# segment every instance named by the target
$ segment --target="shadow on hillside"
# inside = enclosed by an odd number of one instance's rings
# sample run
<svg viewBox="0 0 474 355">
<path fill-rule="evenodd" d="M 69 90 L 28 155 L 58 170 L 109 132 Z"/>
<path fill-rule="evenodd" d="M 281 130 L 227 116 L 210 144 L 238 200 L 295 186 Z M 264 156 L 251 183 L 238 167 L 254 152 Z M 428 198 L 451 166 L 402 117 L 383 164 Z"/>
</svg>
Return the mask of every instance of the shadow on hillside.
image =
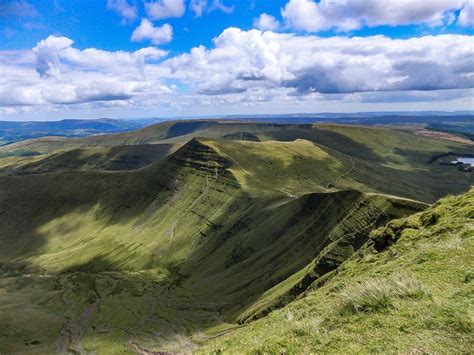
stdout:
<svg viewBox="0 0 474 355">
<path fill-rule="evenodd" d="M 117 172 L 82 171 L 33 175 L 0 177 L 0 223 L 2 231 L 0 235 L 0 241 L 4 247 L 0 248 L 0 258 L 5 259 L 20 255 L 29 254 L 41 249 L 45 240 L 39 229 L 51 221 L 76 212 L 81 213 L 94 210 L 95 218 L 104 225 L 111 224 L 126 224 L 132 219 L 139 216 L 142 211 L 152 204 L 159 208 L 164 205 L 179 189 L 179 180 L 184 168 L 167 160 L 135 171 Z"/>
<path fill-rule="evenodd" d="M 168 144 L 148 144 L 144 145 L 132 145 L 92 148 L 82 148 L 74 149 L 50 155 L 42 159 L 33 162 L 18 166 L 16 164 L 0 169 L 0 175 L 16 175 L 54 173 L 62 172 L 86 170 L 108 170 L 112 171 L 133 170 L 141 168 L 164 159 L 172 152 L 173 146 Z"/>
<path fill-rule="evenodd" d="M 167 276 L 157 279 L 144 273 L 120 272 L 120 265 L 101 255 L 63 270 L 57 277 L 64 295 L 80 301 L 77 314 L 88 314 L 87 322 L 72 317 L 68 324 L 85 329 L 83 337 L 100 338 L 115 342 L 127 343 L 132 338 L 138 345 L 148 341 L 160 344 L 153 350 L 168 351 L 176 346 L 191 346 L 188 337 L 197 331 L 204 332 L 212 327 L 235 321 L 252 304 L 259 300 L 265 292 L 298 271 L 316 257 L 331 241 L 328 237 L 333 229 L 339 225 L 354 207 L 363 195 L 359 192 L 351 190 L 324 194 L 311 194 L 288 202 L 276 208 L 268 209 L 268 201 L 253 199 L 240 191 L 236 195 L 228 191 L 233 197 L 223 205 L 225 209 L 221 217 L 209 219 L 207 215 L 201 216 L 204 228 L 195 234 L 199 242 L 194 249 L 181 263 L 166 266 L 170 272 Z M 103 332 L 117 323 L 126 328 L 126 333 Z M 189 216 L 203 210 L 196 204 L 189 212 Z M 189 243 L 195 239 L 190 234 Z M 204 205 L 214 201 L 202 201 Z M 235 186 L 229 188 L 239 190 Z M 220 189 L 219 183 L 215 188 Z"/>
<path fill-rule="evenodd" d="M 428 152 L 424 151 L 423 152 L 404 149 L 402 148 L 396 148 L 395 151 L 398 154 L 404 157 L 411 163 L 414 164 L 430 166 L 427 164 L 432 164 L 433 157 L 440 155 L 447 154 L 446 150 L 442 151 L 432 151 Z M 466 145 L 465 147 L 461 147 L 457 146 L 451 149 L 460 155 L 465 154 L 469 156 L 474 154 L 474 147 Z"/>
<path fill-rule="evenodd" d="M 375 153 L 366 145 L 359 143 L 345 135 L 329 130 L 322 129 L 322 128 L 313 127 L 310 129 L 291 129 L 271 132 L 270 136 L 274 139 L 281 141 L 292 141 L 296 139 L 304 139 L 312 142 L 321 145 L 352 157 L 373 161 L 383 162 L 381 157 Z"/>
</svg>

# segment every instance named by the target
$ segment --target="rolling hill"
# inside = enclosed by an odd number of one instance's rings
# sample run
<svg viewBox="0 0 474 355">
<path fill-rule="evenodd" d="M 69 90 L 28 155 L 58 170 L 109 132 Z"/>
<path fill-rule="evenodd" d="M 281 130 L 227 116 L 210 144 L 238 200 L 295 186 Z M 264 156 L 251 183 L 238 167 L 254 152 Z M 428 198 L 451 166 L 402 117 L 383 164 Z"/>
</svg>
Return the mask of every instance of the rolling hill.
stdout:
<svg viewBox="0 0 474 355">
<path fill-rule="evenodd" d="M 11 156 L 0 158 L 0 175 L 11 175 L 34 174 L 53 172 L 62 172 L 78 170 L 105 170 L 109 171 L 132 170 L 140 168 L 164 159 L 171 153 L 180 147 L 179 145 L 165 144 L 145 144 L 143 145 L 123 145 L 100 147 L 90 147 L 59 150 L 46 155 L 36 155 L 31 157 Z"/>
<path fill-rule="evenodd" d="M 410 247 L 405 236 L 415 234 L 427 239 L 427 248 L 433 248 L 430 233 L 459 235 L 455 243 L 468 244 L 472 214 L 472 191 L 461 197 L 449 198 L 431 208 L 428 204 L 443 195 L 467 191 L 472 183 L 470 175 L 449 167 L 427 163 L 432 155 L 448 151 L 471 152 L 470 146 L 415 135 L 412 131 L 381 128 L 364 128 L 353 126 L 256 124 L 208 121 L 178 123 L 168 122 L 133 132 L 60 141 L 60 145 L 34 140 L 3 147 L 3 153 L 23 149 L 40 151 L 41 155 L 30 157 L 12 156 L 0 159 L 0 324 L 0 353 L 121 353 L 237 351 L 303 352 L 310 349 L 336 350 L 337 337 L 327 330 L 340 325 L 329 324 L 324 338 L 306 334 L 318 328 L 301 323 L 301 330 L 284 329 L 286 311 L 297 325 L 301 318 L 314 319 L 313 308 L 334 310 L 332 292 L 341 292 L 358 281 L 406 269 L 412 271 L 411 261 L 395 257 Z M 455 248 L 432 258 L 439 263 L 431 265 L 431 249 L 426 250 L 428 262 L 420 265 L 454 267 L 447 257 L 466 259 L 467 250 Z M 448 327 L 449 332 L 465 342 L 456 349 L 466 349 L 466 331 Z M 282 342 L 259 328 L 268 326 L 279 330 Z M 420 345 L 437 350 L 444 342 L 436 339 Z M 423 308 L 431 305 L 423 294 L 418 300 Z M 347 317 L 364 317 L 365 312 L 349 312 Z M 266 349 L 254 336 L 265 338 Z M 387 287 L 395 287 L 396 277 Z"/>
<path fill-rule="evenodd" d="M 456 193 L 467 190 L 473 182 L 471 175 L 461 173 L 455 169 L 431 162 L 434 156 L 451 152 L 469 155 L 474 154 L 474 146 L 460 143 L 417 135 L 413 130 L 378 127 L 365 127 L 341 125 L 290 125 L 264 124 L 210 120 L 166 122 L 131 132 L 74 139 L 54 138 L 25 141 L 0 148 L 0 175 L 27 174 L 42 172 L 85 170 L 113 170 L 136 169 L 161 160 L 184 144 L 197 137 L 214 139 L 221 148 L 222 153 L 232 152 L 234 163 L 247 164 L 247 171 L 260 167 L 260 173 L 269 172 L 264 180 L 270 178 L 273 185 L 278 179 L 279 188 L 283 188 L 281 183 L 289 173 L 295 187 L 290 187 L 290 194 L 298 195 L 298 190 L 306 186 L 305 191 L 321 191 L 321 187 L 353 188 L 365 191 L 390 194 L 428 202 L 433 202 L 449 193 Z M 323 168 L 318 168 L 315 164 L 321 154 L 329 155 Z M 294 163 L 278 158 L 278 152 L 281 147 Z M 295 176 L 291 163 L 297 168 L 302 177 Z M 26 153 L 38 154 L 33 156 L 22 156 Z M 326 175 L 326 181 L 321 181 L 322 175 Z M 261 184 L 254 185 L 256 189 L 261 188 Z M 241 148 L 246 154 L 238 154 Z M 319 177 L 314 181 L 313 174 Z M 254 137 L 249 140 L 243 137 Z"/>
<path fill-rule="evenodd" d="M 102 118 L 104 119 L 65 119 L 58 121 L 28 121 L 24 122 L 12 121 L 0 121 L 0 145 L 5 144 L 12 143 L 28 139 L 32 139 L 50 136 L 65 137 L 82 137 L 94 135 L 135 130 L 153 123 L 159 122 L 159 119 L 131 120 Z"/>
</svg>

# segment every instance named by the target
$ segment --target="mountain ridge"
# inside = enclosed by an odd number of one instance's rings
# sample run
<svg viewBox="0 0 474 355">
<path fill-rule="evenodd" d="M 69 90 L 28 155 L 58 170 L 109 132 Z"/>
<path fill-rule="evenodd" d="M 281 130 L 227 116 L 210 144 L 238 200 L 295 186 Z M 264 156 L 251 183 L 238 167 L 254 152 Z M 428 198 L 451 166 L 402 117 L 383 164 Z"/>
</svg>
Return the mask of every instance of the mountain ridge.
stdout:
<svg viewBox="0 0 474 355">
<path fill-rule="evenodd" d="M 420 141 L 432 144 L 421 148 L 428 152 L 446 147 L 443 143 L 424 138 L 413 142 L 411 134 L 404 131 L 343 126 L 303 127 L 286 126 L 257 132 L 261 142 L 224 139 L 229 126 L 201 130 L 201 125 L 196 132 L 206 132 L 206 137 L 190 137 L 186 130 L 179 130 L 187 140 L 170 148 L 171 152 L 144 166 L 133 170 L 107 171 L 87 169 L 107 161 L 107 155 L 87 158 L 61 170 L 64 160 L 52 155 L 44 172 L 0 176 L 0 290 L 0 323 L 9 325 L 0 331 L 0 352 L 84 352 L 88 351 L 132 353 L 136 351 L 175 352 L 199 351 L 199 346 L 213 346 L 212 337 L 261 324 L 303 300 L 316 288 L 331 283 L 350 262 L 374 240 L 370 232 L 401 218 L 432 207 L 415 199 L 419 194 L 433 198 L 430 184 L 445 167 L 423 166 L 424 154 L 401 155 L 396 146 L 407 141 L 406 149 L 413 149 Z M 405 177 L 397 182 L 410 198 L 395 197 L 388 172 L 397 171 Z M 406 177 L 403 172 L 416 166 L 424 177 L 424 185 Z M 394 226 L 382 235 L 393 235 L 394 245 L 398 234 Z M 450 186 L 459 191 L 464 184 Z M 351 154 L 350 146 L 361 148 Z M 242 124 L 230 128 L 242 131 Z M 133 145 L 140 156 L 140 145 Z M 160 134 L 167 137 L 165 128 Z"/>
</svg>

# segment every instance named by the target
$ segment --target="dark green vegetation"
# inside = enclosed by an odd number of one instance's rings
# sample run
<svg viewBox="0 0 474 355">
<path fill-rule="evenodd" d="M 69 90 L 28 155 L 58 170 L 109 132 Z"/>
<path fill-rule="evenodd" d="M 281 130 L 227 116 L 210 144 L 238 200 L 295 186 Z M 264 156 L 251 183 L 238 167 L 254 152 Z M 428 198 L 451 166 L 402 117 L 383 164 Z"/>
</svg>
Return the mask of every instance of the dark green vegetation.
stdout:
<svg viewBox="0 0 474 355">
<path fill-rule="evenodd" d="M 169 122 L 132 132 L 75 139 L 33 140 L 2 147 L 4 153 L 22 149 L 41 152 L 41 156 L 0 158 L 0 325 L 0 353 L 102 352 L 107 353 L 183 352 L 228 350 L 235 351 L 307 352 L 312 349 L 340 351 L 353 347 L 354 352 L 383 350 L 383 339 L 351 345 L 355 332 L 357 320 L 370 322 L 359 333 L 363 335 L 379 325 L 399 324 L 401 305 L 417 305 L 421 310 L 432 306 L 434 314 L 426 322 L 438 333 L 437 318 L 452 339 L 433 337 L 419 344 L 414 341 L 425 333 L 413 333 L 416 324 L 409 324 L 403 346 L 437 351 L 458 342 L 457 351 L 469 350 L 470 319 L 461 312 L 467 301 L 469 282 L 462 288 L 456 278 L 447 281 L 449 275 L 464 272 L 472 246 L 472 192 L 462 197 L 449 199 L 419 215 L 415 214 L 442 195 L 467 191 L 472 182 L 470 175 L 428 161 L 431 156 L 453 151 L 473 154 L 472 146 L 418 136 L 407 130 L 329 125 L 284 125 L 210 121 Z M 404 252 L 412 245 L 404 238 L 410 229 L 426 244 L 426 261 L 415 264 Z M 441 280 L 444 293 L 450 284 L 460 290 L 459 303 L 437 295 L 436 281 Z M 448 254 L 430 255 L 438 237 L 456 245 Z M 427 281 L 416 265 L 432 270 L 445 264 L 447 269 Z M 451 309 L 437 303 L 435 295 Z M 407 315 L 417 308 L 406 308 Z"/>
</svg>

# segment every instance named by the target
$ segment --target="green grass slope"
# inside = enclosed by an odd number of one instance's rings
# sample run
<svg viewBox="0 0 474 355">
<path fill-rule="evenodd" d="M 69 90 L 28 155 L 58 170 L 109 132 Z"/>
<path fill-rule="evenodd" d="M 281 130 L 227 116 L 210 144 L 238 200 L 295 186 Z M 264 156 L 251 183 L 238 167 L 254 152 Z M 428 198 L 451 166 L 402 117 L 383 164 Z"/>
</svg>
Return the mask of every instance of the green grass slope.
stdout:
<svg viewBox="0 0 474 355">
<path fill-rule="evenodd" d="M 198 353 L 408 353 L 471 353 L 474 346 L 472 311 L 474 291 L 474 265 L 472 257 L 474 250 L 474 189 L 463 195 L 445 198 L 426 211 L 401 219 L 391 221 L 387 225 L 372 232 L 369 241 L 356 253 L 331 274 L 313 282 L 309 289 L 299 299 L 261 319 L 239 328 L 206 337 L 194 337 L 202 343 Z"/>
<path fill-rule="evenodd" d="M 53 172 L 62 172 L 78 170 L 109 170 L 113 171 L 138 169 L 164 159 L 170 154 L 180 147 L 179 146 L 166 144 L 148 144 L 144 145 L 122 145 L 107 147 L 84 148 L 65 150 L 61 150 L 53 153 L 29 157 L 12 157 L 0 159 L 0 175 L 10 175 L 37 174 Z"/>
<path fill-rule="evenodd" d="M 398 129 L 378 127 L 364 127 L 337 125 L 316 125 L 309 129 L 303 129 L 296 127 L 269 133 L 259 136 L 263 140 L 293 141 L 297 139 L 304 139 L 310 141 L 327 150 L 331 156 L 345 162 L 346 170 L 342 176 L 332 181 L 331 185 L 337 188 L 353 188 L 376 191 L 383 193 L 406 197 L 431 203 L 448 194 L 466 192 L 474 182 L 472 174 L 459 172 L 455 167 L 443 166 L 436 163 L 428 163 L 432 156 L 445 152 L 454 151 L 460 154 L 474 154 L 474 147 L 449 141 L 417 136 L 411 131 Z"/>
<path fill-rule="evenodd" d="M 365 127 L 338 125 L 291 125 L 263 124 L 211 120 L 166 122 L 132 132 L 75 139 L 53 138 L 27 141 L 0 147 L 0 156 L 32 154 L 43 154 L 39 156 L 0 158 L 0 175 L 34 172 L 110 169 L 121 168 L 130 163 L 131 168 L 155 162 L 196 137 L 205 137 L 217 143 L 213 145 L 235 165 L 240 164 L 243 176 L 238 176 L 247 189 L 252 186 L 254 195 L 268 184 L 277 189 L 283 190 L 290 196 L 328 189 L 356 189 L 367 192 L 375 192 L 404 197 L 431 203 L 447 194 L 460 193 L 470 188 L 474 178 L 472 174 L 460 172 L 456 168 L 429 162 L 433 156 L 450 152 L 469 155 L 474 154 L 474 146 L 438 139 L 419 136 L 410 130 L 381 127 Z M 134 154 L 117 167 L 94 155 L 99 150 L 102 157 L 116 161 L 114 150 L 130 151 Z M 164 150 L 155 154 L 160 158 L 154 160 L 153 149 L 159 149 L 157 144 L 164 148 L 166 143 L 174 146 L 168 153 Z M 259 183 L 254 177 L 262 175 Z"/>
<path fill-rule="evenodd" d="M 47 137 L 19 142 L 0 147 L 0 154 L 16 152 L 38 152 L 44 154 L 59 150 L 70 149 L 74 149 L 86 147 L 98 147 L 124 145 L 133 145 L 167 143 L 185 143 L 195 137 L 220 138 L 224 136 L 237 134 L 237 137 L 244 132 L 248 135 L 252 135 L 259 134 L 263 132 L 285 129 L 288 125 L 245 123 L 229 121 L 207 120 L 182 120 L 178 121 L 168 121 L 153 125 L 134 131 L 122 133 L 91 136 L 87 137 L 70 139 L 59 137 Z"/>
<path fill-rule="evenodd" d="M 318 278 L 330 272 L 359 249 L 367 239 L 370 231 L 392 219 L 408 215 L 425 208 L 424 204 L 398 198 L 349 190 L 336 191 L 324 187 L 329 177 L 315 170 L 305 168 L 303 161 L 340 175 L 339 164 L 329 159 L 326 150 L 306 141 L 261 143 L 194 139 L 164 160 L 133 171 L 80 171 L 0 177 L 0 324 L 0 353 L 32 353 L 71 352 L 128 353 L 153 351 L 184 352 L 196 349 L 196 337 L 228 330 L 239 323 L 260 317 L 290 301 L 306 290 L 310 278 Z M 288 176 L 277 179 L 272 175 L 279 169 L 286 169 Z M 303 188 L 297 190 L 297 179 L 301 179 Z M 311 185 L 303 178 L 311 176 Z M 307 193 L 311 186 L 317 191 Z M 259 166 L 259 155 L 264 163 Z"/>
</svg>

